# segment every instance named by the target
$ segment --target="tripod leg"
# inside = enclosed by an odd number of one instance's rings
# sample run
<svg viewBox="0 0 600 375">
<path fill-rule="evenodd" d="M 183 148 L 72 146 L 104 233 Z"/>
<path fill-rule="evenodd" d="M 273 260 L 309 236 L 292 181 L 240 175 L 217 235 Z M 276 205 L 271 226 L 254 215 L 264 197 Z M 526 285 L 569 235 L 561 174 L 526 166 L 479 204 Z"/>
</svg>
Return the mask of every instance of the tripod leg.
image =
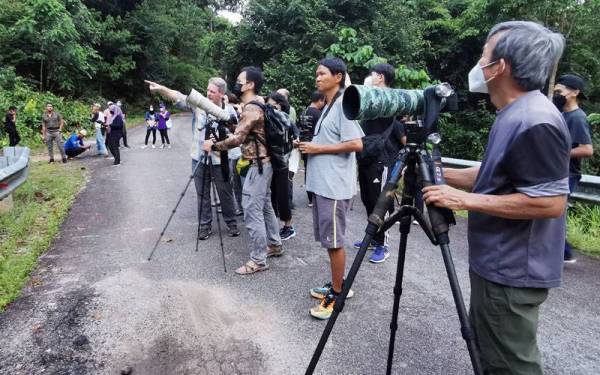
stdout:
<svg viewBox="0 0 600 375">
<path fill-rule="evenodd" d="M 218 206 L 216 208 L 215 206 L 217 224 L 218 232 L 219 236 L 223 262 L 224 268 L 224 272 L 227 272 L 225 259 L 224 248 L 222 233 Z M 213 160 L 209 159 L 209 163 L 210 171 L 209 169 L 210 177 L 210 185 L 212 189 L 213 196 L 216 198 L 218 196 L 217 192 L 216 187 L 214 172 L 212 161 Z"/>
<path fill-rule="evenodd" d="M 346 277 L 343 284 L 342 291 L 336 299 L 333 311 L 324 330 L 305 374 L 309 375 L 313 374 L 329 336 L 338 317 L 344 306 L 345 300 L 367 251 L 369 245 L 373 236 L 367 233 L 364 237 L 362 244 L 354 260 L 350 270 Z"/>
<path fill-rule="evenodd" d="M 177 209 L 188 189 L 197 172 L 199 164 L 197 164 L 192 173 L 184 189 L 179 198 L 166 223 L 161 232 L 159 237 L 156 242 L 147 259 L 149 261 L 150 261 L 162 238 L 167 228 L 176 212 Z"/>
<path fill-rule="evenodd" d="M 440 246 L 453 297 L 459 318 L 461 329 L 461 334 L 467 345 L 473 369 L 475 375 L 482 375 L 483 371 L 480 362 L 479 351 L 476 345 L 474 330 L 469 320 L 459 283 L 457 278 L 455 269 L 448 243 L 441 243 Z"/>
<path fill-rule="evenodd" d="M 397 264 L 396 277 L 394 288 L 393 290 L 394 296 L 392 315 L 392 319 L 390 325 L 390 334 L 387 363 L 386 374 L 390 375 L 392 370 L 396 334 L 398 327 L 398 318 L 399 304 L 402 293 L 403 276 L 405 260 L 407 241 L 411 223 L 411 216 L 410 214 L 401 218 L 400 231 L 401 233 L 399 249 L 399 256 Z"/>
</svg>

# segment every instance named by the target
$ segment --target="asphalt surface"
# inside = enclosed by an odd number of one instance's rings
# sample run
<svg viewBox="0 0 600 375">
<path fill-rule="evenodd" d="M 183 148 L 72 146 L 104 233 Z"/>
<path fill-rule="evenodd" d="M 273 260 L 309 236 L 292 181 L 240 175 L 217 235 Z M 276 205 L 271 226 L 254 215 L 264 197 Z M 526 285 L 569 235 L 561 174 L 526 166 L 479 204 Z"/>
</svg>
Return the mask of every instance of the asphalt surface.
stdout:
<svg viewBox="0 0 600 375">
<path fill-rule="evenodd" d="M 192 167 L 189 152 L 191 134 L 189 117 L 177 117 L 170 133 L 173 149 L 140 149 L 145 131 L 142 127 L 128 131 L 131 148 L 122 150 L 123 165 L 115 167 L 102 158 L 88 157 L 76 162 L 90 169 L 90 180 L 76 200 L 52 247 L 41 259 L 21 297 L 0 314 L 0 374 L 117 374 L 130 372 L 134 374 L 303 374 L 326 322 L 311 319 L 307 310 L 317 302 L 309 297 L 308 289 L 330 279 L 327 253 L 313 241 L 311 214 L 304 191 L 302 173 L 295 178 L 294 219 L 298 235 L 285 243 L 285 255 L 272 261 L 270 271 L 243 277 L 232 272 L 248 258 L 246 230 L 237 238 L 223 237 L 228 271 L 224 273 L 215 220 L 211 239 L 201 242 L 199 252 L 194 251 L 197 225 L 195 191 L 192 184 L 177 211 L 152 261 L 145 260 L 186 184 Z M 418 227 L 414 225 L 409 240 L 394 362 L 394 374 L 471 374 L 468 352 L 459 332 L 459 325 L 439 249 L 430 244 Z M 385 372 L 399 234 L 397 225 L 391 231 L 392 256 L 384 263 L 376 266 L 365 261 L 353 286 L 355 297 L 348 300 L 325 349 L 316 374 L 380 374 Z M 563 287 L 553 290 L 542 307 L 539 336 L 546 374 L 600 374 L 600 261 L 581 256 L 576 264 L 566 266 Z M 468 306 L 469 289 L 465 219 L 460 219 L 451 232 L 451 246 L 460 283 Z M 357 197 L 349 217 L 347 250 L 349 267 L 355 255 L 351 242 L 362 237 L 365 224 L 365 210 Z"/>
</svg>

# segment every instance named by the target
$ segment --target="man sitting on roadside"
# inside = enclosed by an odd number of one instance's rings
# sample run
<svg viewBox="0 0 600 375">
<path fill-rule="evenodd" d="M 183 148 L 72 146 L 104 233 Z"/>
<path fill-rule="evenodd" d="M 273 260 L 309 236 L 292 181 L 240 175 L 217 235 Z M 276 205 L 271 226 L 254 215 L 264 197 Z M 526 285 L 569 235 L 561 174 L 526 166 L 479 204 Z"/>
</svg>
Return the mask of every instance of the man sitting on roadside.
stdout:
<svg viewBox="0 0 600 375">
<path fill-rule="evenodd" d="M 73 158 L 88 150 L 91 146 L 91 144 L 85 144 L 83 139 L 87 136 L 87 132 L 84 128 L 75 133 L 72 134 L 64 145 L 64 150 L 68 158 Z"/>
</svg>

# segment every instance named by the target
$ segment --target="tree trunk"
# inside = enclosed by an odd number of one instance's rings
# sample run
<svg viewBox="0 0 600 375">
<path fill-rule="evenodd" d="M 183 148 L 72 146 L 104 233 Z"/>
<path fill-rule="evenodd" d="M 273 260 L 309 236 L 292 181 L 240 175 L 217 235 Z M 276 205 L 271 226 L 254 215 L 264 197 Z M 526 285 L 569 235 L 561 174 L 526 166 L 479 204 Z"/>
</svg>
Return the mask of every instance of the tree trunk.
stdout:
<svg viewBox="0 0 600 375">
<path fill-rule="evenodd" d="M 555 64 L 549 78 L 548 91 L 547 95 L 550 100 L 552 100 L 553 93 L 556 79 L 556 75 L 558 68 L 560 58 Z"/>
<path fill-rule="evenodd" d="M 39 76 L 40 84 L 39 91 L 42 92 L 43 90 L 43 61 L 44 63 L 43 57 L 40 62 L 40 78 Z"/>
</svg>

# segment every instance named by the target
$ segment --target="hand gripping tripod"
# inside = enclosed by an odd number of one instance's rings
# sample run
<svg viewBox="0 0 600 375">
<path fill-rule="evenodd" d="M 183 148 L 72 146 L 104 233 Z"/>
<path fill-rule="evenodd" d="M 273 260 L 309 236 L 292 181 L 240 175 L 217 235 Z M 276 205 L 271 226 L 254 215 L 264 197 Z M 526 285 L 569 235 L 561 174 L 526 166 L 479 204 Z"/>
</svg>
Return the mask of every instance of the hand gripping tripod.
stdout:
<svg viewBox="0 0 600 375">
<path fill-rule="evenodd" d="M 390 176 L 382 192 L 372 213 L 369 217 L 362 244 L 344 282 L 342 291 L 336 300 L 334 308 L 305 374 L 313 374 L 322 352 L 335 323 L 344 306 L 347 295 L 358 272 L 372 238 L 379 231 L 385 231 L 393 226 L 395 222 L 400 221 L 400 239 L 398 263 L 394 289 L 394 296 L 386 374 L 391 374 L 392 368 L 400 298 L 402 293 L 402 287 L 407 241 L 411 226 L 411 217 L 416 219 L 434 245 L 439 245 L 459 318 L 462 336 L 466 342 L 473 370 L 475 375 L 483 375 L 480 363 L 474 333 L 470 324 L 455 270 L 449 246 L 449 226 L 455 223 L 452 211 L 428 205 L 429 222 L 425 217 L 414 205 L 414 198 L 418 187 L 444 183 L 439 149 L 434 145 L 433 153 L 428 151 L 422 139 L 423 129 L 408 127 L 408 143 L 398 154 Z M 385 220 L 385 215 L 393 199 L 399 181 L 404 171 L 404 185 L 402 193 L 401 207 Z M 439 137 L 429 137 L 439 143 Z"/>
</svg>

